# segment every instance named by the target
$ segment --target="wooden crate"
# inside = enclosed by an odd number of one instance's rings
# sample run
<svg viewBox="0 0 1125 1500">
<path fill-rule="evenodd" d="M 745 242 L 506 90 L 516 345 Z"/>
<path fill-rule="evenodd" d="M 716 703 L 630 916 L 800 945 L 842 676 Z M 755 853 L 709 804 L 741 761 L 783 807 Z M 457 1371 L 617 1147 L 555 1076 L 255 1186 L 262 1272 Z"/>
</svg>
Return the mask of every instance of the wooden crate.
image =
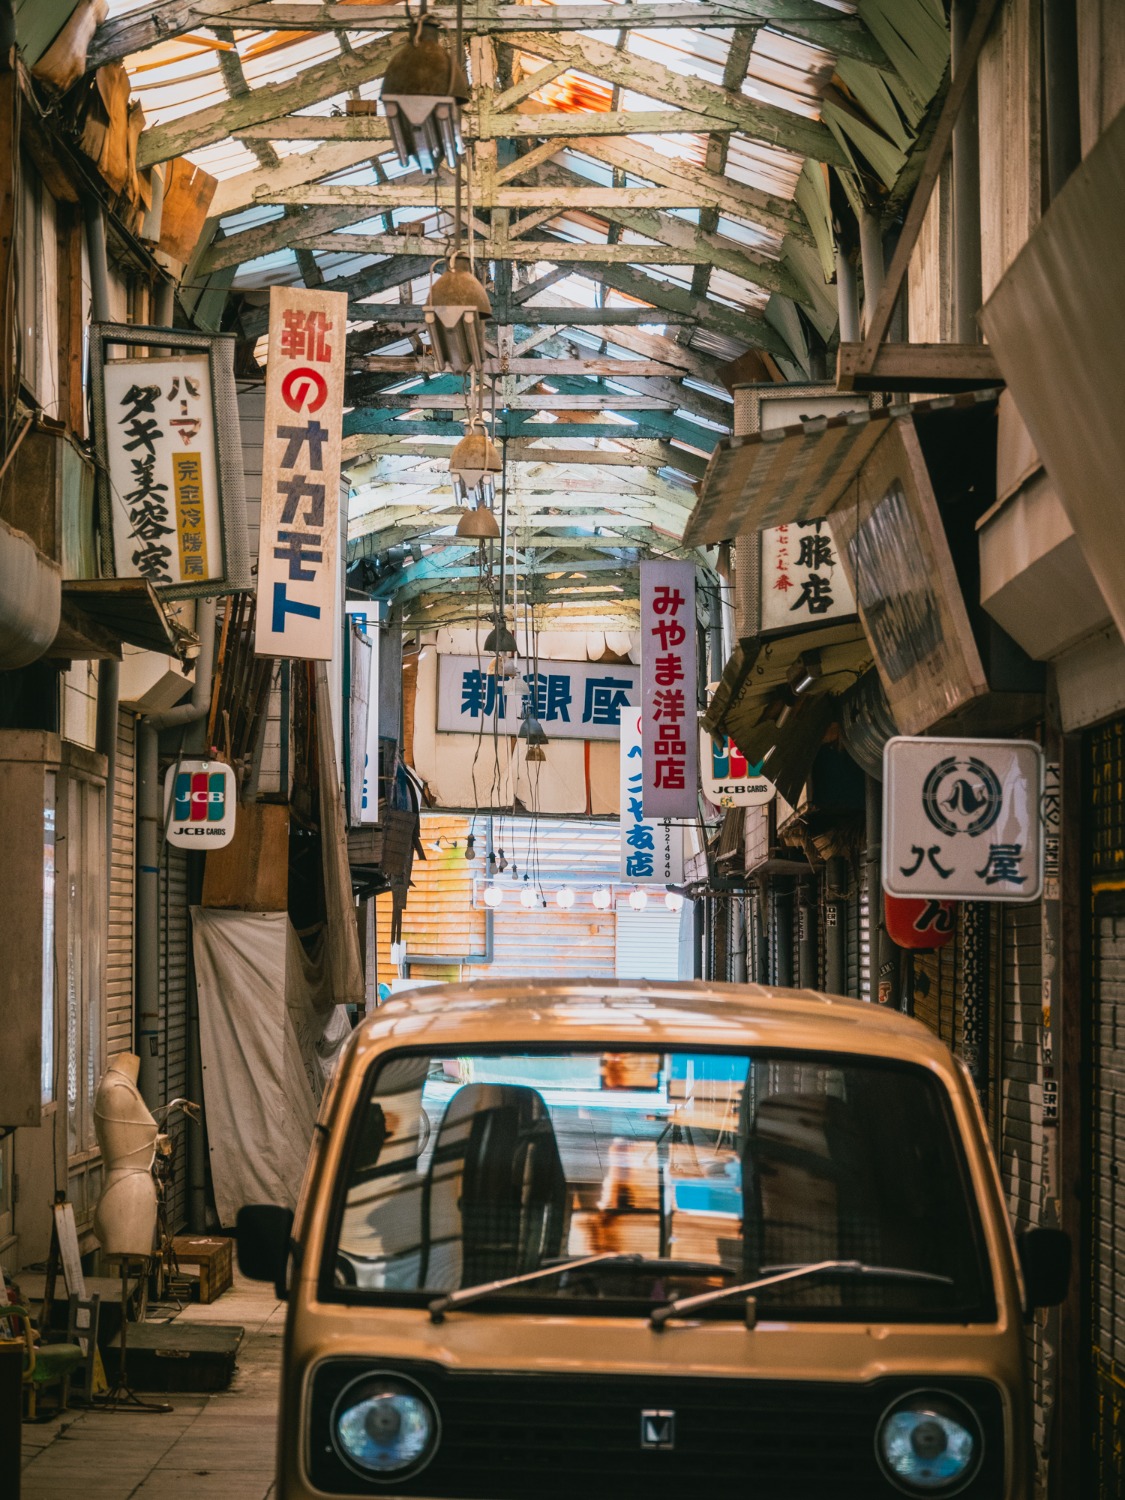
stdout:
<svg viewBox="0 0 1125 1500">
<path fill-rule="evenodd" d="M 180 1266 L 197 1265 L 199 1270 L 199 1299 L 201 1303 L 212 1303 L 233 1284 L 232 1240 L 217 1236 L 176 1236 L 172 1243 Z"/>
<path fill-rule="evenodd" d="M 286 911 L 288 900 L 289 837 L 289 808 L 283 804 L 240 803 L 237 812 L 235 836 L 227 846 L 207 852 L 202 897 L 203 907 L 254 911 Z"/>
</svg>

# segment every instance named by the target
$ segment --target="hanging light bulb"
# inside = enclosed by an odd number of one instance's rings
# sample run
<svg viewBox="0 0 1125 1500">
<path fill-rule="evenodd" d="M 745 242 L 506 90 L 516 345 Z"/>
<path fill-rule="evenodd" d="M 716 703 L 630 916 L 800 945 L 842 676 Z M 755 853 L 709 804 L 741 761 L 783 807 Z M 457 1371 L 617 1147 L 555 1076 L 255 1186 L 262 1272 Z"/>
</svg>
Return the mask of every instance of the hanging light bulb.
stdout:
<svg viewBox="0 0 1125 1500">
<path fill-rule="evenodd" d="M 497 865 L 498 870 L 502 873 L 509 865 L 502 847 L 500 847 Z"/>
<path fill-rule="evenodd" d="M 665 904 L 668 909 L 673 912 L 679 912 L 682 908 L 684 904 L 684 898 L 682 894 L 672 891 L 667 891 L 665 895 Z"/>
<path fill-rule="evenodd" d="M 605 910 L 609 908 L 612 900 L 612 893 L 607 887 L 601 887 L 594 890 L 592 897 L 593 905 L 600 910 Z"/>
<path fill-rule="evenodd" d="M 465 848 L 465 856 L 466 861 L 471 861 L 475 859 L 475 836 L 471 833 L 467 836 Z"/>
<path fill-rule="evenodd" d="M 647 893 L 641 888 L 635 888 L 630 894 L 628 898 L 630 907 L 635 911 L 639 911 L 644 910 L 647 905 L 648 899 Z"/>
<path fill-rule="evenodd" d="M 425 321 L 436 370 L 464 374 L 472 370 L 480 371 L 484 364 L 484 320 L 491 317 L 491 306 L 486 290 L 468 267 L 466 254 L 455 251 L 449 258 L 450 268 L 433 283 L 424 310 Z M 457 269 L 458 259 L 466 262 L 465 268 Z"/>
<path fill-rule="evenodd" d="M 571 887 L 563 887 L 558 890 L 556 894 L 556 900 L 559 907 L 566 911 L 574 906 L 576 897 L 575 892 Z"/>
<path fill-rule="evenodd" d="M 537 904 L 537 898 L 535 889 L 529 882 L 525 875 L 523 888 L 520 895 L 521 905 L 529 910 Z"/>
<path fill-rule="evenodd" d="M 504 892 L 502 888 L 496 885 L 490 885 L 485 888 L 483 895 L 483 899 L 486 905 L 491 909 L 497 908 L 502 904 L 504 897 Z"/>
<path fill-rule="evenodd" d="M 399 162 L 406 168 L 415 160 L 423 172 L 432 176 L 443 159 L 452 170 L 457 168 L 463 149 L 461 130 L 461 108 L 470 98 L 468 82 L 456 56 L 442 43 L 438 23 L 423 15 L 412 37 L 393 53 L 386 68 L 381 99 Z"/>
</svg>

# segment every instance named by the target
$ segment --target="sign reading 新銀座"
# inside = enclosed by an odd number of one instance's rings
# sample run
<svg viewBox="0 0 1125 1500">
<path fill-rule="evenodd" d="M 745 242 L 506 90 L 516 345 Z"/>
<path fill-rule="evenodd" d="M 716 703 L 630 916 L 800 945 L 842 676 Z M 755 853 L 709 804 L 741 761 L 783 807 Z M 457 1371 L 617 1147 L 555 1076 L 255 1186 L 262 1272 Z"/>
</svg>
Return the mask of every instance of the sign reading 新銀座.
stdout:
<svg viewBox="0 0 1125 1500">
<path fill-rule="evenodd" d="M 1043 751 L 1032 741 L 898 737 L 888 740 L 884 752 L 883 888 L 891 896 L 951 900 L 1029 902 L 1040 899 L 1043 883 Z"/>
<path fill-rule="evenodd" d="M 158 358 L 109 360 L 103 367 L 106 449 L 116 573 L 120 577 L 144 577 L 155 585 L 198 585 L 224 576 L 215 419 L 208 354 L 186 352 Z"/>
<path fill-rule="evenodd" d="M 643 745 L 643 805 L 646 818 L 694 818 L 698 811 L 697 657 L 695 586 L 695 566 L 687 562 L 651 561 L 640 564 Z"/>
<path fill-rule="evenodd" d="M 255 649 L 261 656 L 329 660 L 333 655 L 337 614 L 337 570 L 339 547 L 339 502 L 347 304 L 346 293 L 275 286 L 271 288 Z"/>
<path fill-rule="evenodd" d="M 683 879 L 683 829 L 671 821 L 646 818 L 642 804 L 643 725 L 640 710 L 629 706 L 623 711 L 621 725 L 620 826 L 620 871 L 622 878 L 638 884 L 678 884 Z"/>
<path fill-rule="evenodd" d="M 437 731 L 478 734 L 495 726 L 501 734 L 516 735 L 529 710 L 550 739 L 617 740 L 624 706 L 638 694 L 640 674 L 637 668 L 599 663 L 540 659 L 537 672 L 526 661 L 519 664 L 516 675 L 505 677 L 491 673 L 492 657 L 440 655 L 438 665 Z"/>
<path fill-rule="evenodd" d="M 230 842 L 234 835 L 237 803 L 237 782 L 232 768 L 224 762 L 180 759 L 169 768 L 165 778 L 165 834 L 168 843 L 174 846 L 208 850 L 221 847 Z"/>
</svg>

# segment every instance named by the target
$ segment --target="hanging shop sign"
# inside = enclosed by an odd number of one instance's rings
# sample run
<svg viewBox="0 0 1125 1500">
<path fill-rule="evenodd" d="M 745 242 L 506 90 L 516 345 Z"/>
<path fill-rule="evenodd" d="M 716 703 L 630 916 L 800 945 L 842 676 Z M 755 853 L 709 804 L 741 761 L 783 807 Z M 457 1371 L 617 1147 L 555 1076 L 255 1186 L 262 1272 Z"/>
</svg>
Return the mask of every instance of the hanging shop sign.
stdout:
<svg viewBox="0 0 1125 1500">
<path fill-rule="evenodd" d="M 646 817 L 642 802 L 643 774 L 643 739 L 646 731 L 640 710 L 634 707 L 623 710 L 621 726 L 620 824 L 620 871 L 622 878 L 637 884 L 680 884 L 683 878 L 683 828 L 668 820 L 656 820 Z"/>
<path fill-rule="evenodd" d="M 888 895 L 953 900 L 1027 902 L 1039 900 L 1043 885 L 1042 801 L 1044 769 L 1042 748 L 1030 741 L 894 737 L 884 749 L 883 888 Z"/>
<path fill-rule="evenodd" d="M 714 736 L 701 729 L 699 754 L 701 785 L 704 797 L 717 807 L 764 805 L 774 799 L 777 791 L 772 782 L 762 774 L 762 764 L 751 765 L 728 735 L 722 734 Z"/>
<path fill-rule="evenodd" d="M 379 821 L 378 798 L 379 748 L 379 643 L 378 605 L 363 602 L 345 604 L 348 626 L 347 641 L 349 810 L 351 825 L 375 824 Z"/>
<path fill-rule="evenodd" d="M 934 950 L 946 946 L 952 939 L 956 926 L 956 903 L 932 898 L 905 898 L 884 895 L 886 929 L 891 941 L 901 948 L 913 950 Z"/>
<path fill-rule="evenodd" d="M 214 595 L 249 586 L 242 465 L 232 368 L 233 341 L 229 336 L 205 335 L 95 323 L 91 333 L 91 374 L 95 443 L 98 454 L 103 569 L 109 576 L 146 578 L 167 598 Z M 139 353 L 108 359 L 109 350 L 150 348 L 158 335 L 161 353 L 153 358 Z"/>
<path fill-rule="evenodd" d="M 918 734 L 987 691 L 987 681 L 973 635 L 939 511 L 913 422 L 909 417 L 894 419 L 857 475 L 854 500 L 850 491 L 831 516 L 831 525 L 893 717 L 905 734 Z"/>
<path fill-rule="evenodd" d="M 694 818 L 698 811 L 697 644 L 694 564 L 687 562 L 650 561 L 640 564 L 642 664 L 641 706 L 645 727 L 643 750 L 643 804 L 646 817 Z"/>
<path fill-rule="evenodd" d="M 347 308 L 347 293 L 271 286 L 255 647 L 257 655 L 330 661 L 336 640 L 339 540 L 339 502 Z"/>
<path fill-rule="evenodd" d="M 835 542 L 827 522 L 822 520 L 811 523 L 783 525 L 760 532 L 760 556 L 761 634 L 788 632 L 802 626 L 816 625 L 856 615 L 855 599 L 847 575 L 840 563 Z"/>
<path fill-rule="evenodd" d="M 208 850 L 222 847 L 234 839 L 237 799 L 237 782 L 232 768 L 222 761 L 182 760 L 173 763 L 165 775 L 165 834 L 168 844 L 178 847 Z"/>
<path fill-rule="evenodd" d="M 496 726 L 501 734 L 517 735 L 529 709 L 550 739 L 613 740 L 619 737 L 623 707 L 640 692 L 639 668 L 611 666 L 600 663 L 541 660 L 537 673 L 528 666 L 508 678 L 491 673 L 492 657 L 441 655 L 438 662 L 437 731 L 479 734 Z"/>
</svg>

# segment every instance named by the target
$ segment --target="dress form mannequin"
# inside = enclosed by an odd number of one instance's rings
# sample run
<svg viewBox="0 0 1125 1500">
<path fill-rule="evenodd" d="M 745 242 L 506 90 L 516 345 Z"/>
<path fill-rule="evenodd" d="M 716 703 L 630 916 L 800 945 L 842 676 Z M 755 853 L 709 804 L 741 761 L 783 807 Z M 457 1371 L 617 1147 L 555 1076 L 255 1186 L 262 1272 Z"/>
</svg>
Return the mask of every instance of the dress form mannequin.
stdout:
<svg viewBox="0 0 1125 1500">
<path fill-rule="evenodd" d="M 153 1252 L 157 1213 L 156 1189 L 151 1173 L 158 1128 L 137 1087 L 140 1059 L 134 1053 L 121 1053 L 111 1058 L 98 1086 L 94 1102 L 95 1131 L 106 1169 L 106 1179 L 94 1213 L 94 1229 L 106 1255 L 148 1258 Z"/>
</svg>

